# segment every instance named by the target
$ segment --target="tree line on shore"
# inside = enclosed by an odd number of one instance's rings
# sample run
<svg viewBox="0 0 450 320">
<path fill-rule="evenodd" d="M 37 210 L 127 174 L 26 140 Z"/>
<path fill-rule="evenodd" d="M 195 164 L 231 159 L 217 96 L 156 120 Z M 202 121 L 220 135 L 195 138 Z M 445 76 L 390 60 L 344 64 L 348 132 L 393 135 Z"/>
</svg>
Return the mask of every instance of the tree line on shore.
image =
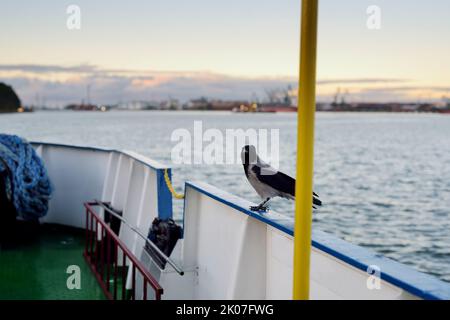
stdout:
<svg viewBox="0 0 450 320">
<path fill-rule="evenodd" d="M 0 113 L 13 112 L 17 112 L 21 107 L 21 102 L 18 96 L 12 87 L 4 83 L 0 83 Z"/>
</svg>

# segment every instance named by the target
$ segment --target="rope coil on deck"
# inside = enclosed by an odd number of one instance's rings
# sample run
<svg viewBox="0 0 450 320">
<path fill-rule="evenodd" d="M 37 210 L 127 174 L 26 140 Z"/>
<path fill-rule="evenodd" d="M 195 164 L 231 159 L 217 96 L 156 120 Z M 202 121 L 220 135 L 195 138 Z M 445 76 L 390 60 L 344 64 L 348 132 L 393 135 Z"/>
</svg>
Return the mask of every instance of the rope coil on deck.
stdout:
<svg viewBox="0 0 450 320">
<path fill-rule="evenodd" d="M 169 169 L 165 169 L 164 172 L 164 178 L 167 186 L 173 197 L 177 199 L 184 199 L 184 194 L 180 194 L 176 192 L 170 180 L 168 170 Z"/>
<path fill-rule="evenodd" d="M 9 200 L 14 206 L 18 215 L 27 220 L 32 220 L 40 218 L 46 215 L 49 207 L 49 202 L 53 189 L 47 171 L 43 162 L 31 145 L 26 140 L 14 135 L 0 134 L 0 157 L 3 161 L 0 161 L 0 172 L 6 171 L 10 173 L 5 182 L 6 186 L 6 194 Z"/>
</svg>

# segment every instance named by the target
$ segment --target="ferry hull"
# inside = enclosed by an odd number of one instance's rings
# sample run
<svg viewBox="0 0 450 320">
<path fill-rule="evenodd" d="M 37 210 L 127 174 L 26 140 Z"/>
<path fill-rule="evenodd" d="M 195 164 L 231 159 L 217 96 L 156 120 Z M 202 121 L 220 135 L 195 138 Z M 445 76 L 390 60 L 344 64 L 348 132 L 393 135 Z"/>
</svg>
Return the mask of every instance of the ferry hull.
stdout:
<svg viewBox="0 0 450 320">
<path fill-rule="evenodd" d="M 149 271 L 164 289 L 163 299 L 292 299 L 293 220 L 275 212 L 260 214 L 247 210 L 252 203 L 204 183 L 187 182 L 185 186 L 185 200 L 183 218 L 180 223 L 183 228 L 183 237 L 177 243 L 170 257 L 185 273 L 181 275 L 168 265 L 162 271 L 144 249 L 145 241 L 129 228 L 121 227 L 118 236 L 121 240 Z M 107 203 L 120 212 L 130 225 L 137 226 L 143 234 L 147 234 L 154 218 L 166 219 L 172 217 L 172 198 L 163 177 L 167 167 L 137 154 L 115 150 L 35 143 L 34 147 L 43 158 L 56 190 L 50 204 L 50 213 L 41 221 L 81 228 L 85 228 L 86 223 L 83 203 L 96 199 Z M 310 278 L 312 299 L 450 299 L 450 285 L 430 276 L 322 232 L 316 230 L 313 234 Z M 127 273 L 127 288 L 131 287 L 131 274 Z M 146 298 L 153 298 L 150 292 Z M 99 216 L 104 214 L 100 209 Z"/>
</svg>

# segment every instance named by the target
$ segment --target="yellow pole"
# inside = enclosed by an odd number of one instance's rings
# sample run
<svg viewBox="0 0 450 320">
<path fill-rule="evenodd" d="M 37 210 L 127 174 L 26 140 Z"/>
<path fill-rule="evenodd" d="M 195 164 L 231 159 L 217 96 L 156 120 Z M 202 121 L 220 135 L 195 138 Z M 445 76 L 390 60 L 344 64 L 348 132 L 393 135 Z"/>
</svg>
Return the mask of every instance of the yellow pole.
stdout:
<svg viewBox="0 0 450 320">
<path fill-rule="evenodd" d="M 296 191 L 295 214 L 294 241 L 294 259 L 293 264 L 294 268 L 293 279 L 293 300 L 305 300 L 309 299 L 310 259 L 311 247 L 312 203 L 313 168 L 314 136 L 315 101 L 316 71 L 317 36 L 318 0 L 302 0 L 301 28 L 301 46 L 299 88 L 298 95 L 298 118 L 297 151 Z"/>
</svg>

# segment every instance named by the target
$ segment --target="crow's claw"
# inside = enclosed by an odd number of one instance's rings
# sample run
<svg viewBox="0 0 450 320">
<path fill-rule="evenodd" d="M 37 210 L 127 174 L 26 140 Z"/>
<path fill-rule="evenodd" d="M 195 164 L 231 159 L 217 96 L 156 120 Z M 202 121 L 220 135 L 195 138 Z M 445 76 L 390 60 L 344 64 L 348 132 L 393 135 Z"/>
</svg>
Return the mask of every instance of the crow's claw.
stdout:
<svg viewBox="0 0 450 320">
<path fill-rule="evenodd" d="M 263 212 L 267 212 L 268 207 L 267 209 L 267 207 L 255 206 L 251 206 L 250 209 L 252 211 Z"/>
</svg>

